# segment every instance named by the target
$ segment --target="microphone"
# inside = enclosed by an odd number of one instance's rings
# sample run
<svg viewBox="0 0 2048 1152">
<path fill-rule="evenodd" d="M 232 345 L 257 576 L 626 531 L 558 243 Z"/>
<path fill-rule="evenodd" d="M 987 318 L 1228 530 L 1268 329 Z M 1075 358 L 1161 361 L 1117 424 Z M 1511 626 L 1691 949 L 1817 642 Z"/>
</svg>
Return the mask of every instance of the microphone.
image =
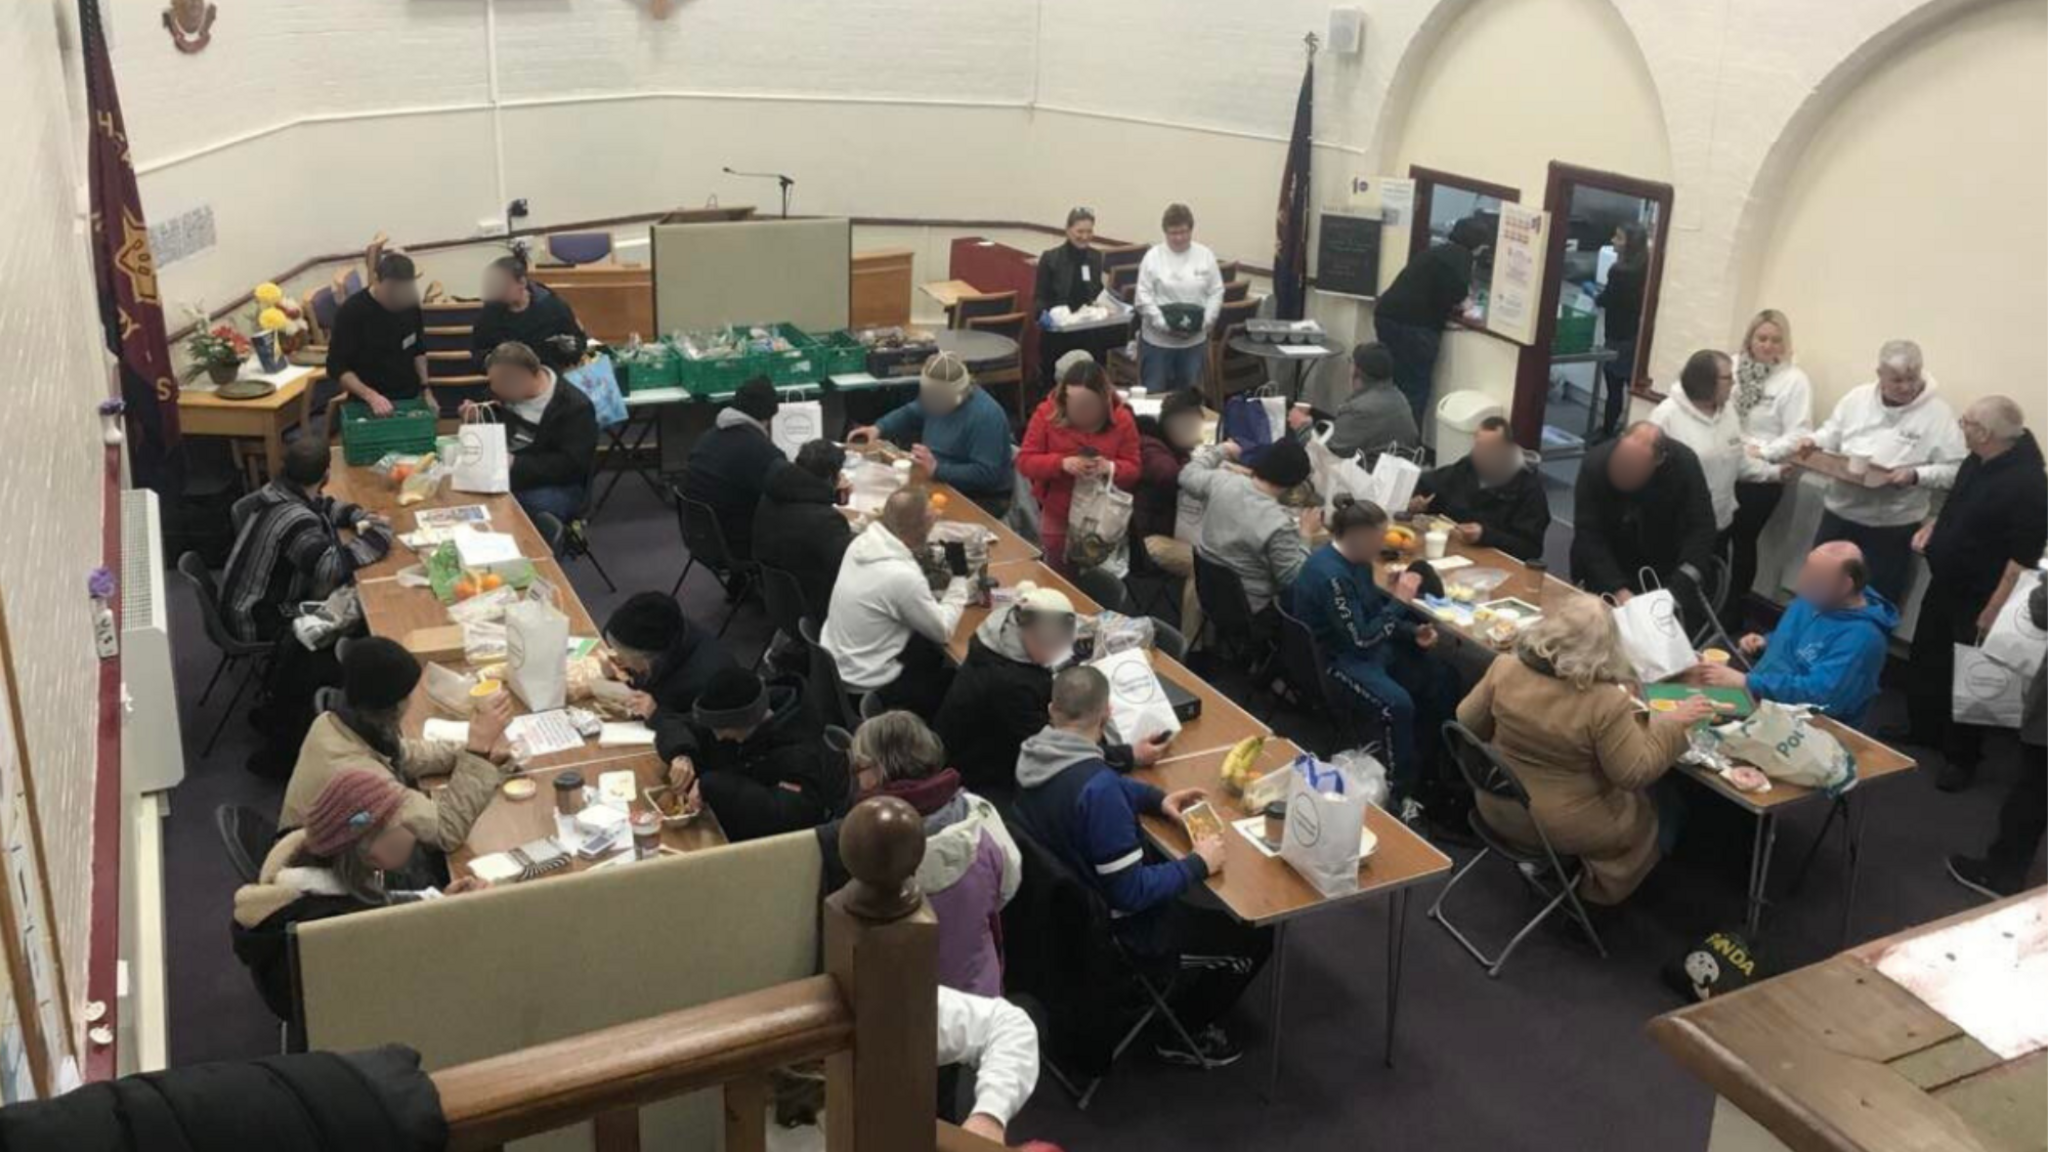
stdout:
<svg viewBox="0 0 2048 1152">
<path fill-rule="evenodd" d="M 795 182 L 794 178 L 786 174 L 773 172 L 758 172 L 738 170 L 725 165 L 721 170 L 726 174 L 747 178 L 772 179 L 778 182 L 781 192 L 781 216 L 786 219 L 789 214 L 789 202 L 792 188 Z"/>
</svg>

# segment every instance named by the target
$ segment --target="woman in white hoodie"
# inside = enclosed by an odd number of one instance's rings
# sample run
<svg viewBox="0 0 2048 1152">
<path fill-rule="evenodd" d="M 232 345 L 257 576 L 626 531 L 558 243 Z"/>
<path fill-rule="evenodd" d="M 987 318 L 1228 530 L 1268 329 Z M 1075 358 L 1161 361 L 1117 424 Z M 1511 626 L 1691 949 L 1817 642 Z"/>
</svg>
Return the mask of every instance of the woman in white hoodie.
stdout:
<svg viewBox="0 0 2048 1152">
<path fill-rule="evenodd" d="M 937 517 L 926 488 L 912 485 L 896 491 L 885 502 L 879 518 L 856 537 L 845 553 L 820 637 L 820 644 L 834 660 L 841 682 L 854 696 L 877 692 L 888 705 L 928 716 L 937 712 L 951 680 L 946 649 L 968 599 L 966 580 L 954 576 L 937 595 L 919 559 Z"/>
<path fill-rule="evenodd" d="M 1711 496 L 1719 539 L 1716 552 L 1726 553 L 1737 511 L 1736 489 L 1739 482 L 1774 482 L 1781 479 L 1782 468 L 1747 453 L 1739 417 L 1730 399 L 1735 387 L 1733 366 L 1726 354 L 1712 350 L 1695 351 L 1681 370 L 1679 392 L 1667 397 L 1654 410 L 1650 419 L 1672 438 L 1688 446 L 1698 458 Z M 1732 603 L 1749 590 L 1730 583 L 1729 598 Z"/>
<path fill-rule="evenodd" d="M 1140 336 L 1140 369 L 1143 385 L 1152 395 L 1201 386 L 1206 361 L 1208 333 L 1218 319 L 1225 287 L 1216 258 L 1209 248 L 1192 240 L 1195 219 L 1186 204 L 1174 203 L 1165 210 L 1161 221 L 1166 243 L 1150 247 L 1140 264 L 1134 303 L 1142 321 Z"/>
<path fill-rule="evenodd" d="M 1749 454 L 1770 463 L 1780 463 L 1812 428 L 1812 385 L 1806 373 L 1790 361 L 1793 353 L 1791 326 L 1782 312 L 1765 308 L 1749 321 L 1735 364 L 1735 388 L 1732 400 Z M 1736 486 L 1737 509 L 1732 527 L 1731 589 L 1737 597 L 1752 588 L 1758 564 L 1756 543 L 1786 491 L 1783 482 L 1740 480 Z"/>
</svg>

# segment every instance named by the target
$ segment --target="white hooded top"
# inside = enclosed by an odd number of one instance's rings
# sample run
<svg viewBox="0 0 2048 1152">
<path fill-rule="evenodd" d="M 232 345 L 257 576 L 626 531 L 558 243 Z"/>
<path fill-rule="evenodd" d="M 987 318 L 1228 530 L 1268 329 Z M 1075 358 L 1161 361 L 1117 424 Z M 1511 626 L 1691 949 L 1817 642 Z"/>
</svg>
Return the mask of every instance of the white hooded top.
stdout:
<svg viewBox="0 0 2048 1152">
<path fill-rule="evenodd" d="M 1917 484 L 1874 489 L 1838 481 L 1830 483 L 1826 498 L 1826 510 L 1846 520 L 1869 527 L 1897 527 L 1925 520 L 1930 512 L 1931 490 L 1950 487 L 1968 451 L 1953 411 L 1937 394 L 1937 382 L 1929 375 L 1919 396 L 1905 406 L 1886 407 L 1876 381 L 1851 390 L 1812 436 L 1819 448 L 1845 455 L 1867 455 L 1875 467 L 1916 469 Z"/>
<path fill-rule="evenodd" d="M 1650 419 L 1671 438 L 1687 446 L 1698 456 L 1712 499 L 1717 531 L 1729 528 L 1736 510 L 1736 485 L 1738 481 L 1770 482 L 1779 479 L 1779 468 L 1748 455 L 1740 421 L 1732 402 L 1724 403 L 1712 417 L 1702 412 L 1682 391 L 1672 393 L 1654 409 Z"/>
<path fill-rule="evenodd" d="M 847 548 L 830 602 L 819 642 L 834 659 L 841 680 L 849 690 L 864 693 L 893 683 L 902 671 L 901 653 L 914 633 L 943 647 L 947 645 L 969 598 L 966 580 L 955 577 L 942 598 L 934 596 L 922 568 L 908 547 L 879 521 L 869 525 Z"/>
<path fill-rule="evenodd" d="M 1746 442 L 1762 451 L 1764 459 L 1775 463 L 1785 459 L 1800 439 L 1812 431 L 1812 385 L 1806 373 L 1794 364 L 1780 362 L 1764 380 L 1761 400 L 1746 414 L 1737 412 Z M 1731 398 L 1729 408 L 1736 408 Z M 1738 359 L 1737 372 L 1742 367 Z"/>
</svg>

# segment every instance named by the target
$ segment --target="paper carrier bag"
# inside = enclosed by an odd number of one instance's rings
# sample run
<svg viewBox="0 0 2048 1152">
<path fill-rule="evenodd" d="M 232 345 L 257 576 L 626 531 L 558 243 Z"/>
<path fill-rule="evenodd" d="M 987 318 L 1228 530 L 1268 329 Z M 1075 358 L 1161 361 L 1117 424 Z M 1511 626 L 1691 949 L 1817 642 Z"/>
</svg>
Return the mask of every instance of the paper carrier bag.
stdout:
<svg viewBox="0 0 2048 1152">
<path fill-rule="evenodd" d="M 2023 713 L 2025 676 L 1991 657 L 1986 649 L 1958 644 L 1954 646 L 1954 665 L 1952 677 L 1952 717 L 1957 722 L 2004 728 L 2019 728 Z"/>
<path fill-rule="evenodd" d="M 1614 608 L 1613 613 L 1624 647 L 1640 678 L 1646 683 L 1664 680 L 1693 666 L 1697 658 L 1679 617 L 1675 598 L 1669 590 L 1660 588 L 1633 596 L 1627 603 Z"/>
<path fill-rule="evenodd" d="M 1390 515 L 1406 510 L 1421 479 L 1421 469 L 1416 463 L 1393 452 L 1382 452 L 1377 459 L 1371 473 L 1373 493 L 1369 498 Z"/>
<path fill-rule="evenodd" d="M 794 461 L 803 445 L 823 436 L 824 420 L 821 402 L 816 400 L 784 400 L 779 405 L 770 425 L 771 440 L 789 460 Z"/>
<path fill-rule="evenodd" d="M 531 600 L 515 603 L 505 609 L 507 685 L 533 712 L 561 709 L 566 702 L 568 617 L 550 604 Z"/>
<path fill-rule="evenodd" d="M 1279 856 L 1326 898 L 1356 893 L 1358 886 L 1358 865 L 1362 845 L 1361 834 L 1369 805 L 1368 782 L 1356 774 L 1354 766 L 1325 762 L 1305 754 L 1294 760 L 1287 798 L 1286 829 Z"/>
<path fill-rule="evenodd" d="M 459 431 L 452 483 L 455 490 L 472 493 L 496 494 L 509 492 L 509 469 L 510 457 L 504 427 L 496 423 L 467 423 Z"/>
<path fill-rule="evenodd" d="M 1151 663 L 1148 651 L 1141 649 L 1127 649 L 1094 661 L 1092 665 L 1103 674 L 1110 684 L 1111 721 L 1126 742 L 1136 743 L 1159 733 L 1177 734 L 1181 725 Z"/>
<path fill-rule="evenodd" d="M 2016 582 L 1985 638 L 1982 647 L 1985 655 L 2018 673 L 2022 679 L 2032 676 L 2048 654 L 2048 631 L 2034 626 L 2028 604 L 2033 591 L 2042 581 L 2043 573 L 2036 571 L 2022 574 Z"/>
</svg>

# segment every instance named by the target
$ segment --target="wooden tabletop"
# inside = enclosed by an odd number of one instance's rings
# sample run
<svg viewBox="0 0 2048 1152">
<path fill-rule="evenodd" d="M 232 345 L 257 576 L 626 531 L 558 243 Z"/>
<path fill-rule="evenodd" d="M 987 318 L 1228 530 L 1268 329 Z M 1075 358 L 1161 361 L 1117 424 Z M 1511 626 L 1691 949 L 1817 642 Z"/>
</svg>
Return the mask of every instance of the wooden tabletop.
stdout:
<svg viewBox="0 0 2048 1152">
<path fill-rule="evenodd" d="M 1875 489 L 1887 486 L 1893 470 L 1872 463 L 1860 477 L 1851 473 L 1848 458 L 1840 454 L 1815 449 L 1805 454 L 1788 456 L 1785 462 L 1794 466 L 1849 485 Z"/>
<path fill-rule="evenodd" d="M 477 856 L 509 850 L 556 832 L 552 779 L 561 769 L 557 767 L 534 767 L 524 774 L 538 784 L 536 795 L 524 800 L 509 799 L 501 789 L 474 824 L 465 845 L 448 855 L 450 875 L 462 876 Z M 600 773 L 630 769 L 637 775 L 641 789 L 665 783 L 664 767 L 657 756 L 644 750 L 615 759 L 578 765 L 587 786 L 596 787 Z M 663 845 L 677 852 L 688 852 L 721 846 L 728 841 L 709 809 L 686 826 L 663 829 Z M 588 870 L 603 862 L 575 859 L 566 874 Z M 644 798 L 633 803 L 633 812 L 649 808 Z"/>
<path fill-rule="evenodd" d="M 415 514 L 418 510 L 481 504 L 490 511 L 490 530 L 513 535 L 522 555 L 536 560 L 552 556 L 545 540 L 512 496 L 505 494 L 485 495 L 457 492 L 445 478 L 434 495 L 415 505 L 399 507 L 399 486 L 366 466 L 347 466 L 336 449 L 326 493 L 340 503 L 353 503 L 390 521 L 395 536 L 407 535 L 416 528 Z M 390 577 L 401 569 L 420 561 L 420 557 L 396 540 L 385 558 L 357 570 L 358 581 Z"/>
<path fill-rule="evenodd" d="M 980 290 L 970 283 L 955 279 L 927 282 L 921 285 L 921 290 L 927 295 L 944 307 L 952 307 L 962 295 L 980 295 Z"/>
<path fill-rule="evenodd" d="M 1359 891 L 1338 898 L 1325 897 L 1309 885 L 1292 867 L 1278 857 L 1266 857 L 1232 827 L 1224 832 L 1228 841 L 1226 868 L 1206 883 L 1235 917 L 1249 924 L 1265 925 L 1327 906 L 1376 895 L 1417 884 L 1450 871 L 1452 860 L 1376 805 L 1368 810 L 1366 825 L 1378 838 L 1374 852 L 1359 863 Z M 1134 777 L 1168 791 L 1201 787 L 1220 814 L 1230 821 L 1249 815 L 1219 784 L 1224 751 L 1183 758 L 1132 771 Z M 1189 852 L 1189 839 L 1178 821 L 1161 816 L 1145 816 L 1141 821 L 1148 835 L 1160 849 L 1177 860 Z M 1302 751 L 1292 742 L 1279 738 L 1269 740 L 1258 763 L 1261 773 L 1289 764 Z"/>
<path fill-rule="evenodd" d="M 177 404 L 181 410 L 275 411 L 296 403 L 314 380 L 325 376 L 321 369 L 302 366 L 289 366 L 284 371 L 274 374 L 255 374 L 255 378 L 270 380 L 278 386 L 271 394 L 254 399 L 240 400 L 221 398 L 213 389 L 180 388 Z"/>
<path fill-rule="evenodd" d="M 1155 650 L 1150 654 L 1156 673 L 1202 700 L 1202 715 L 1184 725 L 1169 749 L 1169 758 L 1179 758 L 1228 749 L 1247 736 L 1271 734 L 1270 728 L 1180 662 Z M 1039 561 L 1020 561 L 990 566 L 990 575 L 1008 589 L 1028 580 L 1042 587 L 1056 588 L 1067 595 L 1079 613 L 1090 614 L 1102 611 L 1099 605 L 1053 569 Z M 964 611 L 947 649 L 955 663 L 964 662 L 972 636 L 993 609 L 971 606 Z M 1124 733 L 1127 738 L 1138 739 L 1140 734 Z"/>
<path fill-rule="evenodd" d="M 1918 764 L 1913 758 L 1827 716 L 1814 716 L 1814 724 L 1835 736 L 1856 759 L 1857 791 L 1876 782 L 1915 770 Z M 1681 763 L 1680 769 L 1712 790 L 1753 813 L 1771 812 L 1825 795 L 1817 790 L 1780 780 L 1773 780 L 1769 791 L 1761 794 L 1744 793 L 1732 787 L 1717 773 L 1702 766 Z"/>
<path fill-rule="evenodd" d="M 1886 976 L 1876 965 L 1882 956 L 1902 943 L 2044 898 L 2039 889 L 1865 945 L 1816 964 L 1657 1018 L 1647 1027 L 1653 1039 L 1680 1063 L 1796 1152 L 1995 1152 L 2048 1145 L 2048 1050 L 2006 1059 L 1987 1048 L 1934 1008 Z"/>
<path fill-rule="evenodd" d="M 445 626 L 452 623 L 445 607 L 428 587 L 407 586 L 393 576 L 358 580 L 358 590 L 367 625 L 372 634 L 389 637 L 404 643 L 415 630 Z M 565 571 L 551 557 L 531 561 L 536 575 L 552 583 L 557 591 L 559 607 L 568 617 L 571 637 L 595 637 L 600 635 L 598 628 L 576 595 Z"/>
<path fill-rule="evenodd" d="M 991 565 L 1036 560 L 1042 556 L 1042 551 L 970 499 L 949 485 L 935 484 L 934 488 L 947 494 L 947 503 L 940 513 L 941 520 L 980 525 L 995 532 L 995 541 L 990 548 L 989 557 Z"/>
</svg>

